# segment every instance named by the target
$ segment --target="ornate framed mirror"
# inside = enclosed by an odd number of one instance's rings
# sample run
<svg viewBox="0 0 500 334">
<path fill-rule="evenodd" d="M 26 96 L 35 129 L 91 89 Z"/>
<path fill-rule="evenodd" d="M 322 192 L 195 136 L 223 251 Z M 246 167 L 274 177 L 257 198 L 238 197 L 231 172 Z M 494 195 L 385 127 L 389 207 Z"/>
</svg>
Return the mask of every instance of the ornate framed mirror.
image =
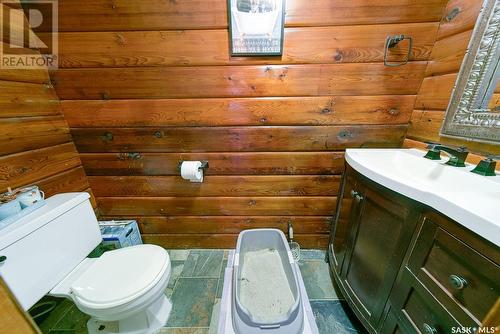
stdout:
<svg viewBox="0 0 500 334">
<path fill-rule="evenodd" d="M 500 53 L 500 0 L 485 0 L 476 24 L 456 82 L 441 130 L 441 136 L 456 137 L 467 140 L 500 144 L 500 85 L 497 89 L 500 73 L 500 67 L 499 63 Z"/>
</svg>

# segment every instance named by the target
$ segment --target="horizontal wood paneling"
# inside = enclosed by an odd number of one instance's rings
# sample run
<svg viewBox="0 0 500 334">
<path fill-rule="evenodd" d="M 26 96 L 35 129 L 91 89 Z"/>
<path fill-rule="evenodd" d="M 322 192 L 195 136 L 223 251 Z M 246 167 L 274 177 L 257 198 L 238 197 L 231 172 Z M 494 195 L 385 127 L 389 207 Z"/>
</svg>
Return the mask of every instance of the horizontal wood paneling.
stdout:
<svg viewBox="0 0 500 334">
<path fill-rule="evenodd" d="M 72 192 L 79 192 L 84 191 L 89 188 L 89 185 L 83 167 L 77 167 L 67 171 L 42 180 L 37 182 L 37 184 L 45 193 L 46 197 L 48 197 L 59 193 Z"/>
<path fill-rule="evenodd" d="M 49 75 L 46 69 L 24 69 L 17 68 L 13 69 L 0 69 L 0 81 L 9 81 L 20 82 L 33 83 L 46 84 L 50 82 Z"/>
<path fill-rule="evenodd" d="M 59 33 L 59 56 L 60 66 L 64 68 L 93 67 L 175 66 L 195 65 L 262 64 L 329 63 L 370 62 L 381 62 L 383 58 L 385 40 L 388 35 L 403 34 L 411 34 L 415 41 L 412 50 L 411 60 L 425 60 L 429 57 L 438 27 L 438 22 L 386 25 L 291 28 L 285 29 L 284 46 L 284 53 L 282 57 L 247 58 L 230 57 L 229 52 L 228 30 L 186 30 L 170 31 L 96 32 Z M 389 56 L 398 59 L 406 55 L 406 46 L 401 45 L 390 50 Z M 51 38 L 51 34 L 41 36 L 43 38 Z"/>
<path fill-rule="evenodd" d="M 0 35 L 0 48 L 8 47 L 11 45 L 16 47 L 8 51 L 12 54 L 22 54 L 35 55 L 39 54 L 37 50 L 28 48 L 29 41 L 28 34 L 28 29 L 29 25 L 20 4 L 4 4 L 3 1 L 0 5 L 0 12 L 4 15 L 6 19 L 1 18 L 0 23 L 2 25 L 1 30 L 6 36 Z M 2 66 L 0 69 L 0 80 L 17 82 L 38 83 L 45 83 L 49 82 L 49 75 L 46 69 L 42 67 L 38 68 L 25 69 L 21 68 L 6 68 Z M 2 55 L 7 55 L 7 52 L 2 52 Z"/>
<path fill-rule="evenodd" d="M 220 215 L 231 216 L 235 215 L 258 216 L 281 216 L 285 215 L 296 216 L 330 216 L 335 212 L 336 197 L 331 196 L 319 197 L 309 197 L 98 197 L 100 211 L 103 216 L 129 216 L 137 214 L 137 208 L 141 209 L 141 216 L 161 216 L 166 215 L 171 216 L 184 215 L 191 216 L 196 215 L 207 216 Z"/>
<path fill-rule="evenodd" d="M 450 36 L 436 42 L 432 51 L 431 57 L 426 69 L 425 76 L 434 76 L 451 73 L 455 73 L 459 71 L 466 50 L 473 30 L 469 30 L 458 34 Z"/>
<path fill-rule="evenodd" d="M 275 227 L 285 230 L 289 219 L 293 221 L 297 239 L 303 247 L 326 247 L 329 224 L 325 221 L 333 217 L 340 176 L 343 170 L 343 149 L 353 147 L 397 147 L 401 145 L 433 45 L 446 0 L 391 0 L 375 2 L 367 0 L 296 0 L 287 2 L 283 57 L 229 57 L 226 0 L 144 1 L 139 2 L 90 0 L 84 6 L 72 0 L 59 3 L 61 68 L 51 75 L 84 165 L 104 218 L 138 218 L 145 241 L 172 248 L 193 247 L 233 247 L 238 232 L 250 227 Z M 412 35 L 414 44 L 412 61 L 405 66 L 387 67 L 381 64 L 386 36 L 397 34 Z M 180 160 L 208 160 L 210 165 L 204 184 L 192 184 L 180 179 L 177 167 Z M 389 51 L 391 60 L 399 60 L 407 48 L 404 42 Z"/>
<path fill-rule="evenodd" d="M 326 151 L 343 149 L 347 147 L 396 147 L 402 144 L 406 130 L 406 125 L 380 126 L 361 126 L 334 126 L 268 127 L 187 127 L 165 128 L 120 128 L 110 129 L 78 128 L 72 129 L 73 138 L 77 147 L 80 152 L 177 152 L 258 151 Z"/>
<path fill-rule="evenodd" d="M 72 143 L 68 143 L 59 145 L 42 148 L 37 150 L 27 151 L 11 155 L 0 157 L 0 192 L 6 191 L 8 187 L 14 188 L 40 180 L 76 167 L 80 166 L 81 164 L 77 151 Z"/>
<path fill-rule="evenodd" d="M 151 243 L 159 245 L 169 249 L 173 249 L 196 248 L 202 245 L 207 248 L 235 248 L 238 234 L 145 234 L 141 236 L 145 243 Z M 327 249 L 328 239 L 328 234 L 294 234 L 294 240 L 300 243 L 302 248 L 323 249 Z"/>
<path fill-rule="evenodd" d="M 446 0 L 423 0 L 419 1 L 403 0 L 389 0 L 385 1 L 357 0 L 346 1 L 342 0 L 318 0 L 296 1 L 287 1 L 286 18 L 286 24 L 293 26 L 324 25 L 342 25 L 407 22 L 419 22 L 438 21 L 441 17 L 442 9 L 446 4 Z"/>
<path fill-rule="evenodd" d="M 115 69 L 110 68 L 96 69 L 62 69 L 53 74 L 53 78 L 56 90 L 60 98 L 65 99 L 170 98 L 273 96 L 357 95 L 415 94 L 421 82 L 426 62 L 411 62 L 404 66 L 396 67 L 386 67 L 382 64 L 331 64 L 247 66 L 176 67 L 154 67 Z"/>
<path fill-rule="evenodd" d="M 352 96 L 265 98 L 162 99 L 158 100 L 110 100 L 106 101 L 86 100 L 68 100 L 62 102 L 62 111 L 71 128 L 108 126 L 119 127 L 142 126 L 147 127 L 170 126 L 217 126 L 240 125 L 327 125 L 350 124 L 407 124 L 415 101 L 415 96 L 409 95 L 385 95 L 383 96 Z"/>
<path fill-rule="evenodd" d="M 132 2 L 125 0 L 116 0 L 111 3 L 105 0 L 87 0 L 84 7 L 78 0 L 65 0 L 59 7 L 59 31 L 102 31 L 127 30 L 203 29 L 220 28 L 227 28 L 227 17 L 226 0 L 185 0 L 181 1 L 145 0 L 138 2 Z M 307 1 L 287 1 L 286 22 L 287 26 L 316 26 L 414 22 L 427 22 L 440 20 L 443 8 L 446 4 L 446 0 L 422 0 L 417 2 L 410 0 L 389 0 L 382 2 L 359 0 L 346 1 L 342 0 L 311 0 Z M 43 24 L 41 30 L 47 29 Z"/>
<path fill-rule="evenodd" d="M 117 0 L 110 2 L 106 0 L 86 0 L 84 7 L 79 0 L 65 0 L 59 4 L 59 31 L 97 31 L 120 30 L 151 30 L 174 29 L 199 29 L 222 28 L 227 27 L 227 9 L 225 0 L 184 0 L 180 1 L 146 0 L 137 1 Z M 38 30 L 47 31 L 47 26 L 43 24 Z"/>
<path fill-rule="evenodd" d="M 180 197 L 184 196 L 191 197 L 197 196 L 210 197 L 217 197 L 274 196 L 337 196 L 340 182 L 340 176 L 332 176 L 322 175 L 320 176 L 206 176 L 201 184 L 182 181 L 181 176 L 95 176 L 89 177 L 90 185 L 97 197 L 114 196 L 175 196 Z"/>
<path fill-rule="evenodd" d="M 292 223 L 294 227 L 294 232 L 298 234 L 313 234 L 328 233 L 333 217 L 329 216 L 167 216 L 134 217 L 118 216 L 102 216 L 102 220 L 123 219 L 137 219 L 141 232 L 147 234 L 167 234 L 171 233 L 192 234 L 236 234 L 246 229 L 259 228 L 265 228 L 273 226 L 287 232 L 288 223 Z"/>
<path fill-rule="evenodd" d="M 13 188 L 36 184 L 45 192 L 46 197 L 62 192 L 90 191 L 88 182 L 75 147 L 72 142 L 69 127 L 60 111 L 60 106 L 58 98 L 53 88 L 49 83 L 49 75 L 46 68 L 35 70 L 24 70 L 20 69 L 0 70 L 0 192 L 6 192 L 8 187 Z M 25 19 L 24 14 L 19 17 L 17 29 L 21 29 Z M 22 41 L 17 41 L 18 45 L 22 45 Z M 28 49 L 18 49 L 24 52 Z M 28 36 L 27 30 L 24 36 Z"/>
<path fill-rule="evenodd" d="M 88 175 L 179 175 L 178 166 L 179 162 L 185 160 L 205 160 L 209 161 L 210 166 L 206 171 L 205 175 L 305 175 L 341 174 L 344 168 L 344 152 L 256 152 L 248 153 L 244 152 L 226 153 L 196 153 L 85 153 L 80 155 L 84 167 Z"/>
<path fill-rule="evenodd" d="M 445 115 L 444 111 L 433 110 L 427 111 L 418 110 L 414 110 L 407 135 L 410 138 L 426 141 L 439 142 L 440 138 L 439 132 Z"/>
<path fill-rule="evenodd" d="M 0 155 L 4 155 L 14 153 L 55 145 L 71 141 L 71 138 L 67 124 L 62 116 L 49 116 L 45 117 L 34 117 L 12 118 L 0 118 L 0 129 L 2 129 L 2 139 L 0 142 Z"/>
<path fill-rule="evenodd" d="M 426 77 L 423 81 L 415 103 L 415 109 L 424 110 L 446 110 L 450 99 L 453 87 L 457 77 L 457 73 L 455 73 L 431 77 Z"/>
<path fill-rule="evenodd" d="M 483 2 L 482 0 L 449 0 L 446 7 L 439 29 L 437 36 L 438 40 L 463 32 L 474 28 L 477 18 Z"/>
<path fill-rule="evenodd" d="M 60 104 L 54 90 L 50 85 L 29 83 L 6 81 L 0 81 L 0 118 L 9 117 L 37 116 L 50 115 L 60 115 Z"/>
</svg>

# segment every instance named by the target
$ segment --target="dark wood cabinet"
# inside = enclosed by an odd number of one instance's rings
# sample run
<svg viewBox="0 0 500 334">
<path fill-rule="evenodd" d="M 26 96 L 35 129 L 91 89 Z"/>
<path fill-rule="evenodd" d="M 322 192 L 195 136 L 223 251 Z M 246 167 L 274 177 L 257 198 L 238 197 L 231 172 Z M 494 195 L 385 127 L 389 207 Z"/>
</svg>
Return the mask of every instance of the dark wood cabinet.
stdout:
<svg viewBox="0 0 500 334">
<path fill-rule="evenodd" d="M 347 166 L 337 207 L 337 217 L 330 236 L 329 259 L 332 273 L 341 291 L 360 320 L 371 333 L 423 333 L 427 334 L 452 333 L 452 327 L 478 327 L 500 297 L 500 255 L 499 248 L 462 227 L 457 223 L 425 206 L 373 182 Z"/>
<path fill-rule="evenodd" d="M 410 202 L 403 198 L 395 198 L 392 194 L 379 190 L 377 186 L 369 181 L 358 178 L 354 181 L 353 171 L 348 170 L 342 198 L 343 204 L 348 204 L 347 220 L 342 220 L 333 234 L 334 240 L 334 253 L 337 257 L 337 269 L 345 292 L 360 315 L 368 326 L 377 323 L 381 315 L 403 258 L 405 254 L 405 247 L 409 242 L 417 221 L 418 217 Z"/>
</svg>

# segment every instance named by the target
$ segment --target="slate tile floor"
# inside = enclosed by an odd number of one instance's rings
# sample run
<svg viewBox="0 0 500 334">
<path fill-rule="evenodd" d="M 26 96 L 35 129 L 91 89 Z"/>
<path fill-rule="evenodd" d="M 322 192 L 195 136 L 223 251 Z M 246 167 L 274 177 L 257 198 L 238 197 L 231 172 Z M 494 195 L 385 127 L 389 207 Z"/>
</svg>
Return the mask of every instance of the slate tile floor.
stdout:
<svg viewBox="0 0 500 334">
<path fill-rule="evenodd" d="M 173 303 L 173 308 L 169 319 L 166 325 L 159 333 L 164 334 L 216 334 L 224 272 L 227 262 L 228 250 L 174 250 L 169 252 L 172 265 L 172 271 L 166 293 Z M 302 250 L 301 255 L 301 260 L 299 264 L 320 333 L 325 334 L 342 334 L 365 333 L 347 306 L 337 295 L 331 281 L 328 266 L 324 261 L 324 252 L 317 250 Z M 58 304 L 57 308 L 39 325 L 43 333 L 80 334 L 86 333 L 86 322 L 89 317 L 80 312 L 72 302 L 65 300 Z"/>
</svg>

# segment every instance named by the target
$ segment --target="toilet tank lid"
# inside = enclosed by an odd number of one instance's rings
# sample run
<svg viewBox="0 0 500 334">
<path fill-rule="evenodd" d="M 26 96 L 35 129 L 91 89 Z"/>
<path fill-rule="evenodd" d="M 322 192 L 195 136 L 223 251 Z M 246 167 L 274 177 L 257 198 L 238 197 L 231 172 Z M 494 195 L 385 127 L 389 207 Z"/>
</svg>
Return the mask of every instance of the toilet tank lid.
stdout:
<svg viewBox="0 0 500 334">
<path fill-rule="evenodd" d="M 74 207 L 89 199 L 90 195 L 85 192 L 76 192 L 74 193 L 64 193 L 55 195 L 45 200 L 46 204 L 11 224 L 0 230 L 0 250 L 5 248 L 41 227 L 45 225 L 62 214 L 68 211 Z"/>
</svg>

